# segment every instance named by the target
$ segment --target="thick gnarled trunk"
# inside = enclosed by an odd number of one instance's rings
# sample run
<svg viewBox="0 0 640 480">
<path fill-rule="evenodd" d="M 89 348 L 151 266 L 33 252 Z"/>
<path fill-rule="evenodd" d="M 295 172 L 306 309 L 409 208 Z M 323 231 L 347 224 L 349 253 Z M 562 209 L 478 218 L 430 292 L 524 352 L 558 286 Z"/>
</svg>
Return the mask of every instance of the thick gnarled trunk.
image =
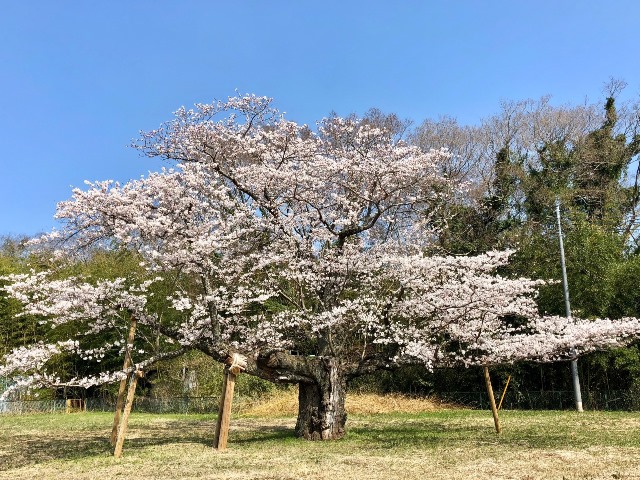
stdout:
<svg viewBox="0 0 640 480">
<path fill-rule="evenodd" d="M 332 440 L 344 437 L 347 417 L 345 407 L 347 371 L 338 358 L 327 356 L 295 355 L 282 351 L 271 351 L 255 356 L 248 356 L 246 373 L 278 383 L 297 383 L 299 387 L 299 406 L 297 423 L 295 429 L 296 436 L 311 440 Z M 218 350 L 210 347 L 204 351 L 215 358 L 219 358 Z"/>
<path fill-rule="evenodd" d="M 324 370 L 316 383 L 299 383 L 299 407 L 297 423 L 295 429 L 296 436 L 311 440 L 335 440 L 343 437 L 345 433 L 345 427 L 347 416 L 345 409 L 346 387 L 346 380 L 332 361 L 328 361 Z"/>
</svg>

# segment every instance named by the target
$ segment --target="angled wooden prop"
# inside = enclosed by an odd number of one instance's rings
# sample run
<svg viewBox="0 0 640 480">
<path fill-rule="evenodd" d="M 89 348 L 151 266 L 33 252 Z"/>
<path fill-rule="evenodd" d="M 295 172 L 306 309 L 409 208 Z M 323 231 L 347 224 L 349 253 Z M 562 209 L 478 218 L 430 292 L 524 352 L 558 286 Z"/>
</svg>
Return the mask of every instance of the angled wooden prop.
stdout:
<svg viewBox="0 0 640 480">
<path fill-rule="evenodd" d="M 511 376 L 512 375 L 509 375 L 507 380 L 497 408 L 498 412 L 501 408 L 510 382 Z"/>
<path fill-rule="evenodd" d="M 116 442 L 114 451 L 114 455 L 117 459 L 121 457 L 124 442 L 128 425 L 128 421 L 134 399 L 138 378 L 142 378 L 144 374 L 141 370 L 137 370 L 130 378 L 128 391 L 122 419 L 120 423 Z"/>
<path fill-rule="evenodd" d="M 131 378 L 131 374 L 121 380 L 118 393 L 114 418 L 110 440 L 111 445 L 115 446 L 119 428 L 120 419 L 124 405 L 124 397 L 127 384 Z M 137 323 L 136 317 L 132 317 L 131 324 L 127 340 L 127 344 L 125 348 L 125 356 L 123 366 L 123 370 L 126 371 L 132 366 L 131 346 L 134 340 Z"/>
<path fill-rule="evenodd" d="M 498 409 L 497 409 L 494 395 L 488 368 L 487 365 L 483 367 L 485 381 L 491 409 L 493 415 L 496 432 L 499 434 L 501 432 L 501 428 L 498 415 Z"/>
</svg>

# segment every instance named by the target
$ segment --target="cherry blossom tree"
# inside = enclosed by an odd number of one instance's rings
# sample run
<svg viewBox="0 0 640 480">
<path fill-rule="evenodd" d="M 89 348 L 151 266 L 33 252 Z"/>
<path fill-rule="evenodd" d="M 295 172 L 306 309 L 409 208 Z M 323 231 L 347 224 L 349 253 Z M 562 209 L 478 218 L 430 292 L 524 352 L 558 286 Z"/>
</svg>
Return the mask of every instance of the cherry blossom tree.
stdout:
<svg viewBox="0 0 640 480">
<path fill-rule="evenodd" d="M 447 151 L 424 151 L 401 142 L 393 133 L 369 122 L 333 117 L 319 122 L 315 130 L 286 120 L 267 99 L 250 95 L 176 111 L 175 119 L 144 135 L 135 146 L 144 154 L 171 162 L 169 168 L 123 185 L 111 182 L 95 182 L 58 205 L 57 215 L 65 227 L 39 239 L 39 244 L 54 246 L 64 255 L 100 248 L 120 248 L 138 251 L 149 278 L 105 280 L 76 278 L 57 280 L 45 273 L 12 277 L 8 292 L 23 302 L 26 313 L 40 315 L 54 326 L 73 325 L 69 340 L 16 350 L 5 358 L 0 374 L 20 376 L 22 384 L 53 385 L 62 383 L 47 367 L 49 358 L 64 350 L 94 360 L 110 348 L 122 348 L 129 319 L 162 336 L 136 352 L 136 368 L 195 348 L 222 362 L 235 352 L 247 356 L 246 373 L 273 381 L 299 384 L 299 411 L 295 434 L 310 439 L 336 439 L 344 435 L 346 419 L 344 406 L 347 382 L 354 377 L 415 362 L 426 366 L 489 365 L 523 360 L 552 361 L 591 350 L 625 344 L 640 333 L 638 319 L 586 320 L 539 316 L 534 299 L 539 280 L 502 278 L 496 271 L 507 263 L 511 252 L 491 252 L 476 257 L 430 256 L 424 254 L 438 234 L 431 220 L 448 203 L 460 200 L 465 186 L 442 174 Z M 66 384 L 88 385 L 120 379 L 126 372 L 114 371 L 95 378 L 73 379 Z M 91 348 L 83 346 L 93 333 L 113 331 L 113 343 Z M 174 285 L 166 299 L 150 296 L 154 282 Z"/>
</svg>

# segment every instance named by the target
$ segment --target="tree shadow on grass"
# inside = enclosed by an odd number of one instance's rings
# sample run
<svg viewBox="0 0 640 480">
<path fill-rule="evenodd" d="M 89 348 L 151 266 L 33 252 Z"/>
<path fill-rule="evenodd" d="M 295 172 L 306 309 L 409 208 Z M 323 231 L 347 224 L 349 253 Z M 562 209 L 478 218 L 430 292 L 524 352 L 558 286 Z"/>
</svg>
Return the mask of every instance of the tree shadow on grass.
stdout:
<svg viewBox="0 0 640 480">
<path fill-rule="evenodd" d="M 406 448 L 427 449 L 434 448 L 440 445 L 456 446 L 461 441 L 467 442 L 471 439 L 486 438 L 491 439 L 495 438 L 495 433 L 489 428 L 478 426 L 457 426 L 442 424 L 436 424 L 422 425 L 409 422 L 395 425 L 388 424 L 376 425 L 369 424 L 361 426 L 356 426 L 348 430 L 347 438 L 353 442 L 365 444 L 372 449 Z"/>
<path fill-rule="evenodd" d="M 54 437 L 44 437 L 29 435 L 14 435 L 9 441 L 8 445 L 3 444 L 0 453 L 0 472 L 15 468 L 36 464 L 58 459 L 71 460 L 94 456 L 103 456 L 109 453 L 110 446 L 107 437 L 95 435 L 89 436 L 85 435 L 80 438 L 67 437 L 58 435 Z"/>
<path fill-rule="evenodd" d="M 0 439 L 0 472 L 55 460 L 78 460 L 93 457 L 109 457 L 114 453 L 109 441 L 110 430 L 92 431 L 69 429 L 60 431 L 25 434 L 17 432 L 6 432 Z M 173 420 L 159 423 L 141 424 L 137 422 L 130 426 L 124 445 L 124 451 L 132 452 L 154 446 L 174 444 L 198 444 L 213 448 L 215 423 L 210 422 Z M 238 445 L 282 440 L 294 437 L 293 429 L 280 425 L 249 424 L 245 422 L 237 428 L 232 428 L 229 442 Z"/>
<path fill-rule="evenodd" d="M 109 432 L 97 433 L 70 430 L 63 432 L 24 435 L 18 434 L 5 436 L 0 442 L 0 472 L 8 470 L 55 460 L 77 460 L 92 457 L 107 457 L 112 455 L 113 449 L 109 442 Z M 193 443 L 212 444 L 213 433 L 207 437 L 204 432 L 195 431 L 190 434 L 181 430 L 176 432 L 166 428 L 158 428 L 151 425 L 147 427 L 138 427 L 129 430 L 124 446 L 125 450 L 134 450 L 152 446 L 174 443 Z"/>
<path fill-rule="evenodd" d="M 258 443 L 277 441 L 282 441 L 295 439 L 294 430 L 290 426 L 274 425 L 255 425 L 250 429 L 232 432 L 230 443 L 241 445 L 248 445 Z"/>
<path fill-rule="evenodd" d="M 472 445 L 489 445 L 514 444 L 521 448 L 527 449 L 580 447 L 593 441 L 587 431 L 572 437 L 566 425 L 550 425 L 542 430 L 538 427 L 514 424 L 507 426 L 501 435 L 497 435 L 490 424 L 453 424 L 447 421 L 427 422 L 417 421 L 379 422 L 370 419 L 365 421 L 354 421 L 348 428 L 345 440 L 354 447 L 370 450 L 405 449 L 433 449 L 443 445 L 452 448 L 467 448 Z M 60 429 L 23 434 L 18 431 L 4 431 L 0 438 L 0 472 L 55 460 L 77 460 L 95 457 L 110 457 L 114 451 L 108 441 L 110 428 L 65 428 L 61 423 Z M 155 421 L 148 418 L 131 422 L 124 448 L 125 452 L 141 451 L 146 448 L 174 444 L 197 444 L 212 448 L 215 430 L 215 420 L 172 419 Z M 295 438 L 292 421 L 255 419 L 239 419 L 232 422 L 229 446 L 251 446 L 305 441 Z M 616 438 L 608 438 L 604 443 L 610 445 L 623 441 Z"/>
<path fill-rule="evenodd" d="M 373 422 L 353 426 L 349 431 L 351 441 L 365 445 L 371 449 L 405 448 L 410 449 L 426 449 L 444 446 L 451 448 L 464 448 L 494 445 L 508 445 L 527 450 L 554 449 L 582 449 L 596 444 L 615 447 L 619 446 L 640 445 L 640 432 L 613 433 L 603 427 L 600 434 L 594 436 L 592 431 L 571 428 L 571 423 L 561 422 L 550 422 L 545 426 L 530 425 L 512 420 L 506 424 L 503 422 L 502 434 L 496 434 L 492 424 L 488 419 L 486 424 L 454 424 L 446 422 L 428 422 L 383 423 L 378 425 Z"/>
</svg>

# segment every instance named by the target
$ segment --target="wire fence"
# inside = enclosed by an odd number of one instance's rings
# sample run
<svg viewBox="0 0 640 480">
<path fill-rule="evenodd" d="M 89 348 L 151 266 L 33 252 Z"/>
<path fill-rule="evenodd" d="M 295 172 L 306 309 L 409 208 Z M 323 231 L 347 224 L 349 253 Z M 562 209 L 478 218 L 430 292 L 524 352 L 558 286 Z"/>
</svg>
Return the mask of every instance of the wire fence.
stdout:
<svg viewBox="0 0 640 480">
<path fill-rule="evenodd" d="M 199 397 L 195 398 L 185 397 L 161 398 L 136 397 L 132 408 L 133 412 L 157 413 L 200 414 L 216 414 L 219 407 L 219 397 Z M 546 410 L 567 410 L 575 408 L 573 391 L 515 391 L 506 393 L 501 409 Z M 599 391 L 597 392 L 582 392 L 583 407 L 587 410 L 623 410 L 640 411 L 640 398 L 627 391 Z M 65 413 L 68 409 L 67 401 L 63 399 L 47 400 L 0 401 L 0 414 Z M 487 392 L 443 392 L 434 396 L 445 402 L 477 409 L 490 409 Z M 101 412 L 115 411 L 115 403 L 112 399 L 96 398 L 87 398 L 82 405 L 82 410 Z M 235 396 L 232 408 L 232 413 L 243 413 L 260 401 L 256 398 Z M 500 395 L 496 393 L 496 404 L 500 399 Z"/>
<path fill-rule="evenodd" d="M 507 391 L 502 404 L 502 409 L 543 410 L 569 410 L 575 408 L 574 391 L 517 391 L 511 392 Z M 583 407 L 588 410 L 617 410 L 636 411 L 640 410 L 640 398 L 629 391 L 582 391 L 582 397 Z M 445 392 L 435 395 L 446 402 L 484 410 L 490 408 L 487 392 Z M 500 400 L 501 393 L 496 392 L 496 405 Z"/>
<path fill-rule="evenodd" d="M 193 398 L 185 397 L 163 398 L 136 397 L 131 410 L 135 412 L 154 413 L 208 414 L 217 413 L 220 401 L 219 397 L 203 397 Z M 64 413 L 68 411 L 67 399 L 55 399 L 53 400 L 32 400 L 10 401 L 0 401 L 0 414 L 60 413 Z M 115 403 L 114 399 L 94 398 L 83 399 L 80 408 L 73 408 L 72 411 L 83 411 L 106 412 L 115 411 Z M 235 396 L 232 408 L 232 413 L 241 413 L 257 403 L 256 398 Z"/>
<path fill-rule="evenodd" d="M 40 400 L 18 401 L 0 401 L 0 414 L 20 414 L 43 413 L 66 412 L 66 400 L 62 399 L 57 399 L 55 400 Z"/>
</svg>

